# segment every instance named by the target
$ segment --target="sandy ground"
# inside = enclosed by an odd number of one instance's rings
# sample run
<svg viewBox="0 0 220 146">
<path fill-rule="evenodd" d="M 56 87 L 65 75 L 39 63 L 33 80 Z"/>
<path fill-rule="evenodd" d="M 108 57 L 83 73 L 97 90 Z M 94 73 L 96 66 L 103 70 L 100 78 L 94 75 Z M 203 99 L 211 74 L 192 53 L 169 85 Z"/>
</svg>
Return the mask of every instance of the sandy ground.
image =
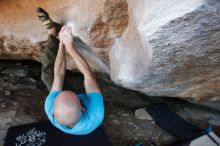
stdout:
<svg viewBox="0 0 220 146">
<path fill-rule="evenodd" d="M 153 103 L 162 101 L 167 103 L 170 107 L 173 110 L 186 120 L 200 127 L 205 127 L 209 124 L 212 124 L 215 128 L 217 134 L 219 134 L 220 113 L 216 111 L 200 106 L 195 105 L 176 98 L 148 97 L 148 96 L 116 86 L 108 79 L 103 80 L 103 75 L 97 75 L 98 80 L 104 95 L 105 101 L 105 119 L 102 125 L 114 146 L 134 146 L 135 144 L 142 143 L 146 146 L 153 146 L 157 145 L 159 146 L 168 145 L 175 141 L 175 138 L 159 127 L 152 121 L 142 120 L 138 120 L 133 114 L 134 109 L 141 106 L 148 106 Z M 3 145 L 5 134 L 10 126 L 33 122 L 47 119 L 43 108 L 46 95 L 47 97 L 48 91 L 40 79 L 40 71 L 41 67 L 39 63 L 28 61 L 8 61 L 0 60 L 0 145 Z M 83 77 L 80 73 L 74 72 L 67 72 L 66 85 L 71 89 L 78 93 L 84 92 L 83 81 Z"/>
</svg>

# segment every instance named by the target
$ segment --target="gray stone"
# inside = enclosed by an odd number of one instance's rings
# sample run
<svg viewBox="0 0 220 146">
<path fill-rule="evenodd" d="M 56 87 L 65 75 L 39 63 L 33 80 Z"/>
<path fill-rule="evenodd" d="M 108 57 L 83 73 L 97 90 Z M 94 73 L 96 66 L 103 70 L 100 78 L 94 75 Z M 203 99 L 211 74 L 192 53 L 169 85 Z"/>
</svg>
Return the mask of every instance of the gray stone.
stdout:
<svg viewBox="0 0 220 146">
<path fill-rule="evenodd" d="M 0 108 L 4 109 L 5 108 L 7 107 L 7 104 L 4 102 L 0 102 Z"/>
<path fill-rule="evenodd" d="M 11 91 L 7 90 L 5 92 L 4 90 L 4 95 L 7 96 L 11 96 Z"/>
<path fill-rule="evenodd" d="M 149 113 L 147 112 L 145 108 L 138 108 L 140 109 L 136 109 L 134 115 L 135 113 L 135 116 L 139 119 L 144 120 L 148 120 L 152 121 L 153 120 Z"/>
<path fill-rule="evenodd" d="M 23 69 L 16 69 L 18 70 L 11 69 L 7 69 L 3 71 L 2 70 L 2 74 L 6 74 L 10 76 L 11 77 L 15 76 L 19 77 L 23 77 L 27 76 L 28 72 L 27 70 Z"/>
<path fill-rule="evenodd" d="M 190 106 L 185 106 L 183 109 L 183 107 L 177 111 L 178 114 L 185 119 L 187 119 L 189 121 L 195 121 L 193 122 L 198 121 L 196 122 L 201 121 L 204 123 L 206 123 L 204 122 L 211 124 L 209 125 L 213 125 L 220 126 L 220 113 L 212 111 L 210 111 L 196 107 L 193 107 L 192 105 Z"/>
</svg>

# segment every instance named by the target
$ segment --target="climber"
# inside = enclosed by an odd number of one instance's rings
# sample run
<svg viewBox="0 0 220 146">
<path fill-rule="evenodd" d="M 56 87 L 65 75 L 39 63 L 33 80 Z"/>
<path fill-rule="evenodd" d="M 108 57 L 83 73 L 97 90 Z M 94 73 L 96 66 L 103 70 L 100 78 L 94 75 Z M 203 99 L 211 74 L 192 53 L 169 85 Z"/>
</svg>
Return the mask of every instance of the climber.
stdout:
<svg viewBox="0 0 220 146">
<path fill-rule="evenodd" d="M 63 26 L 61 29 L 61 25 L 55 22 L 51 19 L 46 11 L 41 8 L 37 8 L 37 14 L 39 19 L 46 27 L 48 29 L 49 35 L 43 57 L 42 62 L 42 71 L 41 78 L 47 87 L 50 92 L 46 98 L 45 105 L 45 110 L 48 117 L 51 123 L 56 127 L 65 133 L 79 135 L 84 135 L 90 133 L 98 127 L 102 123 L 104 116 L 104 107 L 103 98 L 98 84 L 90 67 L 86 61 L 77 50 L 76 46 L 73 40 L 73 36 L 71 34 L 71 28 L 67 26 Z M 78 94 L 78 95 L 71 91 L 63 90 L 63 87 L 66 69 L 66 52 L 70 54 L 79 70 L 83 74 L 84 78 L 84 83 L 86 94 Z"/>
</svg>

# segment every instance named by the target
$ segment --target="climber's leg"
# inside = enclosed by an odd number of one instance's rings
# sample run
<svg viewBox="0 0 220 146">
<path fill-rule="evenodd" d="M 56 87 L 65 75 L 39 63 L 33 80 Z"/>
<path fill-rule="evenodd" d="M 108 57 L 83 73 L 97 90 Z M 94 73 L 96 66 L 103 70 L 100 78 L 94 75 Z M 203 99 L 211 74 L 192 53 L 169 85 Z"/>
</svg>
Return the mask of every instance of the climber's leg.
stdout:
<svg viewBox="0 0 220 146">
<path fill-rule="evenodd" d="M 53 72 L 54 68 L 54 64 L 56 57 L 59 45 L 59 41 L 55 35 L 51 34 L 49 34 L 48 39 L 46 43 L 46 48 L 45 48 L 42 60 L 42 71 L 41 78 L 44 83 L 47 87 L 49 91 L 50 91 L 53 81 L 53 76 L 54 76 Z"/>
<path fill-rule="evenodd" d="M 54 65 L 58 49 L 59 45 L 59 41 L 57 37 L 57 35 L 59 32 L 61 28 L 61 25 L 53 21 L 52 20 L 49 16 L 49 14 L 43 9 L 39 7 L 38 9 L 37 7 L 37 15 L 40 21 L 45 25 L 48 30 L 49 36 L 48 35 L 48 39 L 46 42 L 46 48 L 45 48 L 42 60 L 42 71 L 41 78 L 45 85 L 47 86 L 48 90 L 50 90 L 53 82 L 53 77 Z"/>
</svg>

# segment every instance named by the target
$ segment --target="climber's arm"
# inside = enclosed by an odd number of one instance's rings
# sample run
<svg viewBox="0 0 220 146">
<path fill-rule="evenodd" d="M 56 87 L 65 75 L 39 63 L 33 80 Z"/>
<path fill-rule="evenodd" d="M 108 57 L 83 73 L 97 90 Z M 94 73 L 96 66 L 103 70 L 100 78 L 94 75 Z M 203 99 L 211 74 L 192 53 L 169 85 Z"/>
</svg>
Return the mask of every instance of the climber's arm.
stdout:
<svg viewBox="0 0 220 146">
<path fill-rule="evenodd" d="M 100 92 L 100 89 L 96 79 L 88 63 L 87 62 L 82 56 L 76 49 L 74 45 L 70 46 L 72 47 L 67 48 L 68 50 L 68 51 L 73 58 L 78 68 L 82 73 L 84 76 L 84 82 L 86 93 L 95 92 Z"/>
<path fill-rule="evenodd" d="M 54 78 L 52 86 L 52 89 L 50 90 L 56 90 L 61 91 L 63 87 L 64 80 L 66 69 L 66 60 L 65 51 L 64 44 L 61 42 L 60 42 L 58 51 L 57 56 L 55 61 L 54 70 Z"/>
<path fill-rule="evenodd" d="M 60 40 L 62 40 L 65 45 L 66 49 L 68 52 L 73 58 L 76 64 L 76 65 L 80 71 L 81 71 L 84 76 L 84 81 L 86 92 L 86 93 L 95 92 L 100 92 L 100 89 L 92 71 L 88 63 L 87 62 L 81 55 L 77 50 L 74 43 L 73 38 L 73 36 L 71 34 L 71 28 L 66 26 L 63 26 L 59 34 L 60 38 Z"/>
</svg>

